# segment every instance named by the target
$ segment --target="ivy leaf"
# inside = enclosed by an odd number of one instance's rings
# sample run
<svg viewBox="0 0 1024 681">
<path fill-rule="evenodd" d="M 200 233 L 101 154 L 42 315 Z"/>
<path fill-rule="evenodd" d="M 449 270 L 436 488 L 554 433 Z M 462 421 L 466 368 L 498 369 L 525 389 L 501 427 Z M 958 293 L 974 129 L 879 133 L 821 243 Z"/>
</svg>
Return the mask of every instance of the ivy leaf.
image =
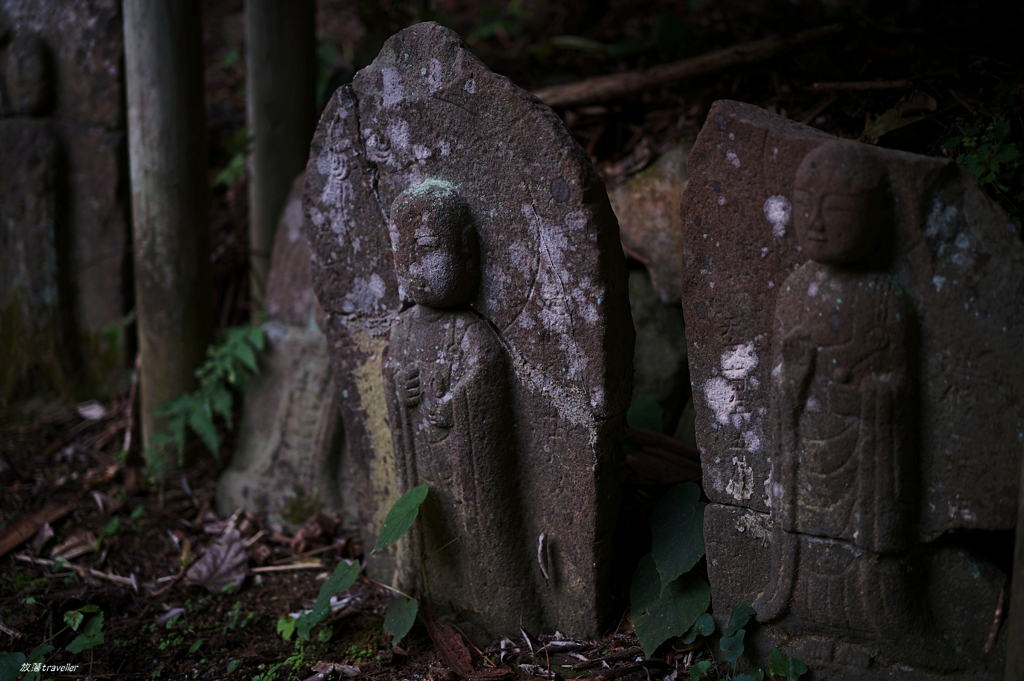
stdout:
<svg viewBox="0 0 1024 681">
<path fill-rule="evenodd" d="M 686 644 L 692 644 L 698 635 L 705 636 L 711 635 L 715 629 L 715 624 L 713 618 L 707 613 L 703 613 L 697 620 L 687 633 L 683 637 L 682 642 Z"/>
<path fill-rule="evenodd" d="M 223 418 L 228 429 L 233 429 L 232 417 L 233 395 L 229 389 L 222 385 L 218 385 L 210 392 L 209 399 L 209 403 L 215 413 L 219 414 Z"/>
<path fill-rule="evenodd" d="M 742 603 L 734 606 L 729 622 L 724 632 L 726 636 L 732 635 L 745 626 L 757 612 L 750 606 Z"/>
<path fill-rule="evenodd" d="M 394 637 L 392 644 L 395 648 L 411 629 L 415 621 L 419 606 L 418 601 L 399 594 L 389 605 L 385 614 L 384 632 Z"/>
<path fill-rule="evenodd" d="M 690 573 L 684 574 L 662 589 L 658 572 L 651 554 L 647 554 L 639 562 L 631 587 L 631 614 L 637 637 L 647 657 L 651 657 L 657 648 L 669 638 L 685 634 L 701 614 L 705 613 L 710 603 L 710 587 L 700 576 Z"/>
<path fill-rule="evenodd" d="M 81 634 L 74 639 L 66 648 L 69 652 L 76 654 L 93 648 L 104 643 L 104 637 L 102 631 L 104 616 L 103 612 L 99 612 L 91 618 L 84 628 Z"/>
<path fill-rule="evenodd" d="M 428 485 L 420 485 L 409 490 L 398 499 L 387 514 L 376 543 L 373 552 L 389 547 L 400 539 L 414 522 L 418 514 L 419 509 L 428 494 Z"/>
<path fill-rule="evenodd" d="M 703 533 L 703 520 L 706 504 L 700 501 L 700 488 L 695 483 L 682 483 L 671 488 L 659 501 L 655 508 L 652 519 L 652 555 L 660 576 L 662 585 L 666 586 L 693 567 L 705 553 L 705 545 Z"/>
<path fill-rule="evenodd" d="M 771 653 L 769 670 L 771 674 L 784 677 L 789 681 L 799 681 L 800 677 L 808 671 L 808 668 L 800 661 L 786 656 L 777 649 L 773 649 Z"/>
<path fill-rule="evenodd" d="M 693 664 L 690 668 L 690 672 L 689 681 L 698 681 L 707 678 L 707 673 L 713 662 L 709 660 L 704 660 Z"/>
<path fill-rule="evenodd" d="M 17 652 L 5 652 L 0 655 L 0 681 L 16 681 L 21 673 L 21 667 L 26 661 L 25 653 Z"/>
<path fill-rule="evenodd" d="M 317 599 L 311 612 L 303 614 L 296 622 L 296 631 L 301 639 L 308 640 L 311 630 L 325 619 L 330 610 L 330 601 L 331 597 L 350 588 L 357 578 L 360 571 L 360 564 L 357 562 L 347 563 L 343 561 L 338 564 L 332 576 L 321 587 Z"/>
<path fill-rule="evenodd" d="M 285 641 L 290 641 L 295 631 L 296 625 L 296 619 L 286 615 L 278 619 L 276 629 L 277 633 L 281 634 Z"/>
<path fill-rule="evenodd" d="M 745 647 L 744 638 L 747 630 L 741 628 L 729 635 L 723 635 L 720 641 L 720 647 L 727 662 L 735 662 L 743 654 Z"/>
</svg>

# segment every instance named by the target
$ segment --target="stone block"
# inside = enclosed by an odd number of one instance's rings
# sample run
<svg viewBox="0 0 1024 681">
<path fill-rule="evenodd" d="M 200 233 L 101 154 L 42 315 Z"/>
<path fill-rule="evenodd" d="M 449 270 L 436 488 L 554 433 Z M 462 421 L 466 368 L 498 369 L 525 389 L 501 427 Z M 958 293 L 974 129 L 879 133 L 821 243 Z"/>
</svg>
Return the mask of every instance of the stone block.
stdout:
<svg viewBox="0 0 1024 681">
<path fill-rule="evenodd" d="M 425 22 L 391 37 L 374 63 L 336 93 L 320 121 L 307 170 L 305 205 L 315 289 L 325 311 L 328 340 L 337 377 L 365 544 L 372 547 L 387 509 L 412 484 L 431 485 L 421 527 L 393 553 L 375 554 L 369 568 L 376 577 L 408 584 L 418 579 L 418 536 L 425 542 L 426 568 L 435 609 L 489 636 L 517 631 L 519 625 L 577 635 L 596 635 L 612 612 L 610 539 L 618 504 L 617 477 L 623 421 L 630 397 L 633 333 L 627 297 L 627 276 L 615 218 L 601 183 L 586 156 L 552 111 L 477 60 L 451 30 Z"/>
<path fill-rule="evenodd" d="M 965 171 L 949 161 L 844 142 L 743 103 L 716 102 L 689 157 L 690 181 L 680 207 L 684 233 L 683 305 L 705 490 L 712 501 L 705 518 L 713 604 L 720 618 L 739 601 L 755 606 L 760 624 L 749 659 L 763 665 L 772 644 L 808 663 L 821 678 L 1000 678 L 1001 647 L 982 660 L 977 626 L 965 613 L 993 613 L 1004 576 L 996 563 L 974 550 L 990 536 L 1003 538 L 1016 521 L 1018 442 L 1024 432 L 1024 397 L 1018 376 L 1024 375 L 1024 247 L 1012 222 Z M 733 556 L 753 556 L 740 567 Z"/>
</svg>

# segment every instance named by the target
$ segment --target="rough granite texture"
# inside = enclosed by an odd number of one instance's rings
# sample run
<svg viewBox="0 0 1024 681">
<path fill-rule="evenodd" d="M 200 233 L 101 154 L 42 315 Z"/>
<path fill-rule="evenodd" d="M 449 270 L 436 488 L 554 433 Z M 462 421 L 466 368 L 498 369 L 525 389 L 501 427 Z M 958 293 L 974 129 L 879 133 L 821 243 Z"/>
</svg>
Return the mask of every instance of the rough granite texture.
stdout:
<svg viewBox="0 0 1024 681">
<path fill-rule="evenodd" d="M 681 258 L 682 248 L 682 234 L 678 221 L 680 198 L 688 179 L 686 161 L 692 145 L 684 144 L 663 154 L 653 165 L 631 177 L 629 181 L 609 192 L 609 197 L 620 226 L 620 237 L 624 248 L 629 256 L 645 264 L 655 289 L 663 303 L 670 305 L 679 305 L 682 282 Z"/>
<path fill-rule="evenodd" d="M 389 38 L 375 62 L 335 95 L 320 120 L 308 165 L 304 208 L 312 255 L 314 288 L 326 313 L 326 328 L 341 395 L 342 412 L 366 546 L 372 546 L 384 516 L 397 495 L 396 464 L 382 370 L 390 330 L 400 311 L 412 303 L 400 288 L 393 261 L 388 212 L 398 194 L 429 179 L 450 183 L 465 203 L 480 246 L 480 279 L 465 310 L 491 329 L 504 352 L 509 370 L 509 411 L 516 455 L 513 484 L 522 509 L 522 536 L 493 538 L 517 543 L 529 568 L 520 578 L 540 594 L 542 607 L 523 620 L 527 626 L 574 635 L 597 634 L 614 605 L 609 597 L 610 536 L 618 508 L 617 477 L 622 422 L 630 397 L 633 330 L 629 315 L 626 269 L 614 216 L 603 187 L 586 156 L 551 110 L 506 79 L 488 71 L 450 30 L 425 22 Z M 498 620 L 460 610 L 465 594 L 451 594 L 452 614 L 467 617 L 484 634 L 502 633 Z M 391 552 L 371 558 L 370 571 L 379 578 L 391 579 L 396 561 Z M 414 558 L 398 555 L 399 573 L 406 574 Z M 437 610 L 445 611 L 445 595 L 431 592 Z M 495 558 L 486 554 L 473 557 L 482 563 Z M 550 578 L 542 576 L 539 553 Z"/>
<path fill-rule="evenodd" d="M 1020 441 L 1024 436 L 1024 313 L 1024 246 L 1004 212 L 980 190 L 972 177 L 950 161 L 873 148 L 867 152 L 881 169 L 885 222 L 878 249 L 852 264 L 824 265 L 810 260 L 798 241 L 794 222 L 803 194 L 795 194 L 797 170 L 810 152 L 835 138 L 745 104 L 725 101 L 715 103 L 688 159 L 690 181 L 680 206 L 684 235 L 683 305 L 705 490 L 712 502 L 704 519 L 715 615 L 723 625 L 735 603 L 754 604 L 762 624 L 751 631 L 747 660 L 765 666 L 772 646 L 809 664 L 816 678 L 870 679 L 1001 678 L 1006 634 L 983 662 L 981 651 L 1006 576 L 977 549 L 996 540 L 986 534 L 1015 526 Z M 847 414 L 861 468 L 815 472 L 824 453 L 844 451 L 842 440 L 814 440 L 813 432 L 833 427 L 818 413 L 823 406 L 831 414 Z M 892 614 L 906 620 L 902 648 L 837 624 L 845 619 L 852 626 L 897 607 L 910 596 L 921 612 Z M 840 508 L 847 493 L 837 488 L 833 503 L 811 501 L 842 477 L 860 488 L 853 510 Z M 846 324 L 875 331 L 847 346 L 831 346 L 822 334 L 846 334 Z M 862 191 L 839 184 L 815 211 Z M 812 184 L 833 167 L 808 165 L 801 170 Z M 798 365 L 807 367 L 809 383 L 786 388 Z M 788 601 L 774 597 L 786 580 L 795 585 Z M 877 350 L 867 365 L 854 363 L 871 343 Z M 847 516 L 860 531 L 840 526 Z M 861 145 L 841 148 L 856 156 Z M 796 489 L 793 474 L 809 486 Z M 839 368 L 825 368 L 834 354 Z M 917 621 L 930 610 L 929 625 Z M 807 598 L 818 605 L 802 610 Z"/>
<path fill-rule="evenodd" d="M 100 331 L 123 317 L 131 306 L 130 258 L 128 252 L 128 233 L 121 18 L 119 2 L 4 0 L 0 5 L 0 177 L 0 315 L 5 320 L 0 331 L 0 346 L 9 350 L 11 360 L 0 371 L 0 394 L 9 397 L 54 389 L 68 397 L 96 394 L 124 362 L 123 348 L 111 346 Z"/>
</svg>

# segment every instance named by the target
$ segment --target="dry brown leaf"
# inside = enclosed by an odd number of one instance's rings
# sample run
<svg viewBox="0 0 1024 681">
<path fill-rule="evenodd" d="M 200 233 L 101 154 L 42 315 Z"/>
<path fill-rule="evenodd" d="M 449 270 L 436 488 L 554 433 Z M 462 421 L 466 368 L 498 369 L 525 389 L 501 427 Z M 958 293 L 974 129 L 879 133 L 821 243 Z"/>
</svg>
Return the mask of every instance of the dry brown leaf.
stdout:
<svg viewBox="0 0 1024 681">
<path fill-rule="evenodd" d="M 226 531 L 214 545 L 210 547 L 188 572 L 186 579 L 188 584 L 203 586 L 215 594 L 230 586 L 237 590 L 241 585 L 248 573 L 248 558 L 240 532 L 233 528 Z"/>
</svg>

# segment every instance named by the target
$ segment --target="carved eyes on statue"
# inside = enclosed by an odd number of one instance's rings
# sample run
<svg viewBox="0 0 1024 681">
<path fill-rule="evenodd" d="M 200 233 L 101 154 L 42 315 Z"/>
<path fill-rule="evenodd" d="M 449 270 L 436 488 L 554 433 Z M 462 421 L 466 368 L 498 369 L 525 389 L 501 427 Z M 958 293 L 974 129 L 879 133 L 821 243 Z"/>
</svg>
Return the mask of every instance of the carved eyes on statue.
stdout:
<svg viewBox="0 0 1024 681">
<path fill-rule="evenodd" d="M 798 189 L 794 191 L 794 203 L 797 215 L 806 221 L 813 223 L 817 217 L 828 219 L 840 219 L 852 213 L 856 212 L 860 203 L 856 197 L 844 194 L 830 193 L 822 193 L 818 194 Z"/>
</svg>

